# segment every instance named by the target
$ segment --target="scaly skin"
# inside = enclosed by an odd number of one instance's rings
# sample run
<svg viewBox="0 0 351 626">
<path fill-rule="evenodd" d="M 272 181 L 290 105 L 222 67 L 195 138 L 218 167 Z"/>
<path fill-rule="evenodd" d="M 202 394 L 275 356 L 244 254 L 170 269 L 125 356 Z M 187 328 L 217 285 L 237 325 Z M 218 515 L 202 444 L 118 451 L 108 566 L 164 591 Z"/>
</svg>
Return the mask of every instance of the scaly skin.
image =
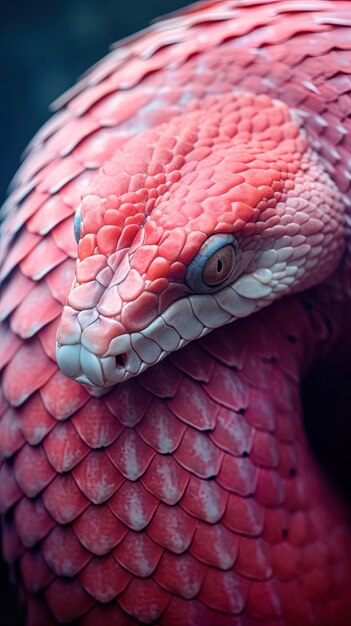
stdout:
<svg viewBox="0 0 351 626">
<path fill-rule="evenodd" d="M 350 136 L 350 11 L 348 2 L 262 2 L 212 2 L 196 6 L 126 42 L 105 59 L 60 103 L 61 109 L 34 140 L 5 209 L 1 307 L 2 375 L 0 438 L 1 453 L 0 504 L 3 515 L 3 554 L 17 572 L 29 625 L 80 624 L 191 626 L 348 626 L 351 622 L 351 539 L 349 521 L 337 494 L 313 459 L 303 431 L 300 393 L 301 377 L 336 345 L 350 341 Z M 234 247 L 234 266 L 227 280 L 213 288 L 204 284 L 197 268 L 206 247 L 222 237 Z M 74 215 L 81 204 L 81 218 L 77 215 L 78 253 L 73 234 Z"/>
</svg>

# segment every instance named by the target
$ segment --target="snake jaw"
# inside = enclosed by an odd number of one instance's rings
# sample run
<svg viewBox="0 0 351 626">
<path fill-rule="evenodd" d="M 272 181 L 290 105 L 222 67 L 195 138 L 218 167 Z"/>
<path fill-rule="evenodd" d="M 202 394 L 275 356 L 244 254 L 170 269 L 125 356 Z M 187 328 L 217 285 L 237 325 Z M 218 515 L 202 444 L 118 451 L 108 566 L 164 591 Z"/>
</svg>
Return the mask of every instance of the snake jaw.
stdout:
<svg viewBox="0 0 351 626">
<path fill-rule="evenodd" d="M 241 253 L 241 268 L 247 267 L 248 272 L 243 274 L 231 284 L 212 294 L 191 294 L 174 301 L 148 325 L 139 331 L 119 335 L 111 339 L 107 350 L 102 354 L 97 354 L 94 346 L 82 332 L 76 344 L 64 345 L 60 343 L 60 333 L 57 345 L 57 361 L 61 371 L 78 382 L 95 387 L 109 387 L 140 374 L 163 359 L 171 353 L 202 337 L 214 329 L 251 314 L 270 303 L 273 298 L 271 288 L 267 286 L 267 277 L 257 265 L 257 255 L 251 250 Z M 249 270 L 255 268 L 255 277 Z M 71 311 L 66 306 L 67 313 L 70 317 Z"/>
</svg>

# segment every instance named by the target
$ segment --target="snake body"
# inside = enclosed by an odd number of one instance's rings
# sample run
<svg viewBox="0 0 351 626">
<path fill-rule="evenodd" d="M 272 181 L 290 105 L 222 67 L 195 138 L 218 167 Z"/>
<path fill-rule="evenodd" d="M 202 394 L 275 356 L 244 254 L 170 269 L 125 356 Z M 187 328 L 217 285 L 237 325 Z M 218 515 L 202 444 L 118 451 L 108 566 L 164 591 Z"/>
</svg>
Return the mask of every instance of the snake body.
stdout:
<svg viewBox="0 0 351 626">
<path fill-rule="evenodd" d="M 80 624 L 191 626 L 348 626 L 351 622 L 351 537 L 348 515 L 335 489 L 312 457 L 302 424 L 301 378 L 333 348 L 350 346 L 351 284 L 350 206 L 351 102 L 350 9 L 348 1 L 236 1 L 199 3 L 120 44 L 57 103 L 58 111 L 33 140 L 4 208 L 1 317 L 0 506 L 3 517 L 3 556 L 16 573 L 29 625 Z"/>
</svg>

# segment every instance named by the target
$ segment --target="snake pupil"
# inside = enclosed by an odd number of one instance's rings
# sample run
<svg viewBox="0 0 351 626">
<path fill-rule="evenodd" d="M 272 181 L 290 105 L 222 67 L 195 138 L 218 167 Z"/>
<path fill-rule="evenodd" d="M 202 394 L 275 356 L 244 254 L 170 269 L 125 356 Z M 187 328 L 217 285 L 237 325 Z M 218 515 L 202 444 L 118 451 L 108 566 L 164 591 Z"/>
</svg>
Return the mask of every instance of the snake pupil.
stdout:
<svg viewBox="0 0 351 626">
<path fill-rule="evenodd" d="M 204 283 L 208 286 L 216 286 L 221 284 L 231 273 L 235 264 L 235 254 L 233 246 L 231 244 L 227 244 L 213 254 L 207 261 L 203 270 L 202 276 Z"/>
</svg>

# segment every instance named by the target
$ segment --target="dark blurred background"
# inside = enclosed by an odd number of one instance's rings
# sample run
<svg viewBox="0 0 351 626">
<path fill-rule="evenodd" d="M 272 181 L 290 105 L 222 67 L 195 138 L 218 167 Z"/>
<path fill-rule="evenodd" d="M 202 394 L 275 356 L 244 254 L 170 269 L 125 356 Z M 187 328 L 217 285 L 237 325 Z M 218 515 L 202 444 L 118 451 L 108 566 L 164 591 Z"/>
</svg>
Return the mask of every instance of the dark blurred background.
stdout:
<svg viewBox="0 0 351 626">
<path fill-rule="evenodd" d="M 0 144 L 0 206 L 3 200 L 8 185 L 18 166 L 20 155 L 32 136 L 50 116 L 49 105 L 75 82 L 80 75 L 108 52 L 109 45 L 114 42 L 147 26 L 152 19 L 189 4 L 188 0 L 133 0 L 129 3 L 118 0 L 20 0 L 5 1 L 1 1 L 0 33 L 1 85 L 0 114 L 2 137 Z"/>
<path fill-rule="evenodd" d="M 0 124 L 2 128 L 0 147 L 0 206 L 3 201 L 9 184 L 18 167 L 21 154 L 33 135 L 50 116 L 49 105 L 75 82 L 80 75 L 107 53 L 111 44 L 147 26 L 151 20 L 189 4 L 189 0 L 133 0 L 129 3 L 118 0 L 14 0 L 1 3 L 0 31 L 1 87 L 0 110 Z M 0 626 L 20 626 L 21 620 L 14 593 L 7 583 L 8 573 L 0 558 Z"/>
</svg>

